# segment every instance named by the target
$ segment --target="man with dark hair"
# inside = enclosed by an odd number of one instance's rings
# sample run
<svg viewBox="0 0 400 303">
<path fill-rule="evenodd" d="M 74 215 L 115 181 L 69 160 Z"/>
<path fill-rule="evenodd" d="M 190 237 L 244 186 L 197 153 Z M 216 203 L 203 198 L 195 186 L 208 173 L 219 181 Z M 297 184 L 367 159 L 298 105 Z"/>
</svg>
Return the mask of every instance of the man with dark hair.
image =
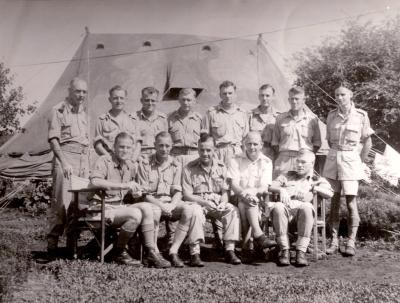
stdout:
<svg viewBox="0 0 400 303">
<path fill-rule="evenodd" d="M 156 134 L 162 131 L 168 131 L 168 125 L 167 118 L 165 114 L 157 111 L 156 107 L 159 100 L 159 92 L 156 88 L 152 87 L 144 87 L 141 92 L 141 99 L 140 99 L 142 106 L 141 110 L 132 115 L 138 132 L 142 140 L 141 154 L 152 155 L 155 151 L 154 143 L 154 139 Z"/>
<path fill-rule="evenodd" d="M 358 183 L 363 177 L 363 171 L 362 164 L 366 159 L 372 146 L 371 135 L 375 132 L 371 129 L 368 114 L 363 110 L 355 108 L 352 98 L 354 93 L 348 88 L 341 85 L 335 90 L 335 98 L 338 105 L 337 109 L 333 110 L 328 114 L 327 121 L 327 140 L 330 147 L 326 160 L 322 176 L 327 177 L 335 192 L 331 200 L 331 206 L 329 224 L 332 230 L 332 239 L 331 244 L 327 251 L 328 255 L 338 252 L 338 246 L 339 216 L 341 193 L 345 195 L 348 212 L 348 239 L 345 250 L 343 254 L 349 256 L 355 256 L 355 245 L 356 237 L 360 220 L 357 205 Z"/>
<path fill-rule="evenodd" d="M 288 225 L 291 220 L 296 220 L 297 226 L 296 258 L 295 265 L 300 266 L 307 266 L 308 262 L 305 255 L 309 244 L 314 220 L 315 212 L 312 202 L 314 193 L 318 193 L 325 198 L 330 198 L 333 194 L 330 184 L 323 178 L 312 178 L 315 159 L 315 154 L 311 151 L 307 149 L 301 149 L 298 153 L 295 170 L 281 175 L 275 180 L 272 183 L 270 190 L 274 192 L 279 192 L 280 196 L 280 202 L 273 203 L 271 214 L 274 229 L 280 250 L 278 262 L 280 266 L 285 266 L 290 265 L 289 254 L 290 245 L 288 235 Z"/>
<path fill-rule="evenodd" d="M 143 188 L 133 181 L 136 175 L 136 167 L 132 160 L 132 148 L 134 140 L 130 134 L 123 132 L 116 135 L 112 157 L 104 155 L 97 160 L 90 177 L 91 182 L 94 186 L 103 187 L 106 191 L 106 206 L 105 217 L 113 227 L 120 227 L 120 231 L 116 242 L 113 261 L 119 264 L 132 265 L 137 265 L 138 263 L 132 259 L 126 251 L 126 246 L 135 233 L 138 227 L 141 226 L 144 244 L 146 251 L 146 262 L 148 266 L 159 268 L 169 267 L 169 263 L 158 256 L 155 251 L 154 240 L 154 223 L 153 212 L 151 204 L 145 202 L 128 205 L 122 203 L 128 191 L 133 195 L 141 195 Z M 92 206 L 92 208 L 97 208 L 99 204 Z"/>
<path fill-rule="evenodd" d="M 225 246 L 225 261 L 230 264 L 241 264 L 241 260 L 236 256 L 234 250 L 235 246 L 235 242 L 239 241 L 240 219 L 238 209 L 228 201 L 228 195 L 229 187 L 227 181 L 227 170 L 223 162 L 214 157 L 215 151 L 215 145 L 213 137 L 207 134 L 202 133 L 198 144 L 199 158 L 187 164 L 183 171 L 182 183 L 184 200 L 190 202 L 197 203 L 196 207 L 203 212 L 209 218 L 221 220 L 223 227 L 224 233 L 223 237 Z M 200 242 L 204 241 L 204 232 L 201 228 L 202 235 L 190 246 L 191 262 L 192 266 L 203 266 L 200 257 Z"/>
<path fill-rule="evenodd" d="M 233 156 L 241 153 L 241 144 L 242 140 L 248 131 L 248 114 L 236 104 L 236 85 L 230 81 L 223 81 L 219 87 L 221 100 L 219 104 L 212 107 L 206 112 L 205 117 L 202 122 L 202 132 L 208 133 L 214 138 L 216 145 L 216 156 L 225 163 Z"/>
<path fill-rule="evenodd" d="M 94 147 L 98 155 L 107 155 L 111 156 L 113 150 L 113 146 L 116 135 L 121 132 L 125 132 L 129 134 L 134 138 L 136 138 L 134 151 L 132 155 L 134 160 L 140 155 L 141 148 L 141 144 L 132 115 L 127 113 L 124 109 L 127 97 L 127 91 L 119 85 L 114 85 L 109 91 L 109 101 L 111 104 L 111 109 L 106 113 L 98 117 L 96 124 L 95 131 Z"/>
<path fill-rule="evenodd" d="M 276 120 L 271 144 L 278 156 L 275 161 L 274 174 L 273 172 L 274 177 L 295 169 L 297 155 L 299 150 L 304 148 L 315 153 L 321 147 L 321 135 L 317 117 L 305 107 L 305 93 L 303 88 L 299 87 L 292 87 L 289 91 L 289 101 L 291 108 L 289 111 L 279 115 Z"/>
<path fill-rule="evenodd" d="M 274 111 L 271 104 L 275 96 L 275 91 L 274 87 L 269 84 L 263 84 L 259 89 L 259 93 L 258 97 L 260 102 L 259 106 L 252 110 L 250 114 L 249 123 L 249 131 L 257 131 L 261 134 L 263 143 L 262 152 L 274 162 L 275 156 L 274 151 L 271 145 L 274 127 L 277 115 Z"/>
<path fill-rule="evenodd" d="M 89 168 L 88 149 L 89 141 L 87 117 L 83 104 L 87 95 L 87 83 L 83 80 L 79 78 L 75 78 L 70 81 L 67 99 L 53 107 L 48 124 L 48 140 L 54 155 L 52 171 L 53 183 L 53 189 L 51 202 L 48 219 L 49 223 L 49 232 L 47 238 L 49 259 L 55 259 L 59 237 L 63 234 L 64 228 L 68 234 L 69 230 L 67 222 L 67 213 L 72 197 L 71 193 L 69 192 L 71 175 L 82 177 L 87 177 L 89 173 Z"/>
<path fill-rule="evenodd" d="M 159 132 L 155 138 L 155 145 L 156 153 L 148 158 L 144 158 L 139 161 L 139 165 L 137 177 L 138 183 L 142 186 L 147 188 L 148 192 L 145 197 L 145 201 L 152 203 L 156 211 L 154 211 L 155 231 L 155 241 L 157 241 L 158 233 L 158 229 L 161 218 L 166 218 L 172 221 L 179 221 L 171 245 L 169 252 L 171 262 L 174 267 L 183 267 L 184 265 L 178 256 L 178 250 L 187 236 L 189 245 L 194 243 L 200 235 L 202 212 L 191 204 L 182 202 L 181 174 L 182 170 L 181 163 L 169 155 L 172 147 L 172 140 L 169 132 Z"/>
<path fill-rule="evenodd" d="M 173 142 L 173 147 L 171 151 L 171 154 L 181 161 L 183 165 L 184 165 L 198 157 L 197 147 L 201 129 L 201 123 L 202 119 L 200 114 L 192 110 L 196 103 L 196 92 L 190 88 L 182 88 L 179 93 L 179 100 L 180 107 L 168 116 L 168 130 L 171 135 Z"/>
</svg>

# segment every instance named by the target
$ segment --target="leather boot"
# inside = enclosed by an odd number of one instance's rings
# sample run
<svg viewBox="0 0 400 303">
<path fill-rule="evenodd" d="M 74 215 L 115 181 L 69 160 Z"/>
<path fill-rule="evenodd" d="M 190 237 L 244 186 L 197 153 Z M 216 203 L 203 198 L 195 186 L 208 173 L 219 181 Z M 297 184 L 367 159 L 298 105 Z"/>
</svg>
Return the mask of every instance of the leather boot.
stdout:
<svg viewBox="0 0 400 303">
<path fill-rule="evenodd" d="M 174 254 L 170 254 L 170 258 L 171 264 L 173 267 L 179 268 L 183 268 L 184 266 L 184 265 L 183 261 L 179 258 L 178 254 L 172 253 Z"/>
<path fill-rule="evenodd" d="M 267 238 L 264 234 L 257 238 L 254 238 L 254 241 L 258 247 L 263 248 L 261 249 L 267 248 L 271 248 L 276 246 L 278 244 L 274 241 Z"/>
<path fill-rule="evenodd" d="M 200 254 L 195 254 L 191 255 L 190 259 L 189 266 L 194 267 L 204 267 L 204 263 L 202 261 L 200 257 Z"/>
<path fill-rule="evenodd" d="M 149 249 L 149 250 L 145 259 L 143 262 L 147 267 L 162 268 L 167 268 L 171 267 L 171 264 L 160 255 L 155 252 L 154 247 L 153 249 Z"/>
<path fill-rule="evenodd" d="M 138 267 L 141 266 L 141 262 L 139 260 L 135 260 L 129 255 L 125 249 L 116 249 L 115 254 L 112 260 L 114 262 L 121 265 L 138 266 Z"/>
<path fill-rule="evenodd" d="M 305 252 L 298 250 L 296 250 L 296 255 L 295 264 L 296 266 L 301 267 L 308 266 L 308 262 L 305 255 Z"/>
<path fill-rule="evenodd" d="M 237 265 L 241 264 L 241 260 L 238 258 L 233 250 L 229 250 L 225 252 L 225 262 L 229 264 Z"/>
<path fill-rule="evenodd" d="M 289 250 L 287 249 L 279 251 L 278 264 L 281 266 L 286 266 L 290 265 Z"/>
</svg>

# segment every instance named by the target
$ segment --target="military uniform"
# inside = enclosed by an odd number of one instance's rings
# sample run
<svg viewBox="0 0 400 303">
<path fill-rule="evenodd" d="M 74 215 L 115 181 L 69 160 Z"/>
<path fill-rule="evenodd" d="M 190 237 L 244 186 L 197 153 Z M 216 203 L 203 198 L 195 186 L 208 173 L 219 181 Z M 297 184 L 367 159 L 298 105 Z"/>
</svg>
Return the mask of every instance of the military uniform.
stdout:
<svg viewBox="0 0 400 303">
<path fill-rule="evenodd" d="M 200 159 L 196 159 L 186 165 L 183 171 L 182 182 L 184 193 L 197 195 L 208 201 L 211 201 L 217 204 L 220 202 L 221 195 L 230 188 L 227 182 L 227 170 L 223 162 L 214 159 L 212 166 L 208 172 L 201 164 Z M 225 246 L 229 242 L 233 243 L 239 241 L 240 225 L 240 218 L 238 208 L 228 202 L 224 211 L 219 211 L 201 207 L 200 205 L 196 205 L 197 209 L 202 209 L 206 217 L 214 219 L 218 219 L 222 221 L 224 233 L 223 238 L 225 242 Z M 202 224 L 199 228 L 199 232 L 196 243 L 204 242 L 204 232 Z M 206 222 L 204 218 L 202 222 Z"/>
<path fill-rule="evenodd" d="M 125 132 L 132 136 L 136 140 L 134 141 L 140 140 L 136 127 L 134 120 L 131 114 L 129 114 L 124 111 L 122 111 L 117 118 L 114 117 L 108 112 L 99 116 L 96 123 L 94 144 L 100 141 L 106 149 L 110 154 L 113 149 L 114 141 L 116 136 L 121 132 Z"/>
<path fill-rule="evenodd" d="M 171 135 L 173 143 L 173 147 L 171 151 L 171 155 L 182 161 L 182 165 L 185 165 L 198 157 L 198 141 L 200 137 L 201 125 L 202 118 L 200 114 L 195 112 L 190 112 L 187 116 L 182 118 L 178 109 L 168 116 L 168 130 Z"/>
<path fill-rule="evenodd" d="M 53 107 L 48 123 L 48 140 L 56 139 L 59 141 L 60 147 L 66 161 L 72 166 L 73 170 L 72 174 L 80 177 L 87 178 L 89 173 L 89 162 L 88 149 L 89 141 L 87 116 L 82 106 L 79 107 L 79 111 L 75 112 L 73 106 L 66 100 Z M 67 212 L 73 195 L 67 191 L 70 189 L 70 180 L 64 177 L 63 169 L 59 160 L 54 156 L 52 165 L 53 189 L 51 204 L 49 211 L 49 237 L 57 238 L 62 235 L 67 222 Z M 68 225 L 65 231 L 69 232 Z"/>
<path fill-rule="evenodd" d="M 246 112 L 238 106 L 228 111 L 223 108 L 221 104 L 219 104 L 210 108 L 206 113 L 205 117 L 202 122 L 202 131 L 210 134 L 214 138 L 217 149 L 216 154 L 219 159 L 227 163 L 229 158 L 242 152 L 242 141 L 249 129 L 248 122 L 248 116 Z"/>
<path fill-rule="evenodd" d="M 293 116 L 290 111 L 279 115 L 276 119 L 271 146 L 279 146 L 279 153 L 275 162 L 274 173 L 275 177 L 283 173 L 295 170 L 295 164 L 299 149 L 305 149 L 313 151 L 314 147 L 321 147 L 321 136 L 317 117 L 312 113 L 304 109 L 300 112 L 298 117 Z"/>
<path fill-rule="evenodd" d="M 318 180 L 319 186 L 331 191 L 331 186 L 327 180 L 323 178 L 313 180 L 312 176 L 299 176 L 294 170 L 279 176 L 274 180 L 272 186 L 284 188 L 288 193 L 291 198 L 290 202 L 286 205 L 281 202 L 272 203 L 273 205 L 271 213 L 274 230 L 276 234 L 276 239 L 278 244 L 282 250 L 288 250 L 290 247 L 288 236 L 288 225 L 291 220 L 297 220 L 297 230 L 298 236 L 296 246 L 296 250 L 306 252 L 309 244 L 314 220 L 315 211 L 312 203 L 313 195 L 312 191 L 314 182 Z M 299 192 L 303 193 L 304 199 L 299 200 L 297 196 L 298 191 Z"/>
<path fill-rule="evenodd" d="M 154 153 L 155 149 L 154 144 L 155 140 L 155 136 L 160 132 L 164 131 L 168 131 L 168 124 L 167 120 L 166 115 L 157 111 L 153 113 L 152 117 L 146 117 L 143 112 L 140 110 L 132 115 L 136 128 L 138 134 L 142 140 L 142 154 L 150 154 Z"/>
<path fill-rule="evenodd" d="M 181 164 L 170 155 L 168 159 L 165 163 L 159 163 L 156 158 L 155 154 L 147 158 L 141 158 L 139 162 L 137 180 L 139 184 L 148 189 L 148 194 L 165 203 L 170 203 L 175 192 L 181 192 L 182 190 L 181 182 L 182 170 Z M 192 204 L 179 201 L 176 206 L 172 211 L 172 215 L 169 219 L 173 221 L 180 221 L 176 228 L 187 233 L 188 241 L 189 243 L 193 243 L 199 236 L 199 221 L 201 218 L 201 213 L 196 211 L 196 210 Z M 157 206 L 153 204 L 153 209 L 159 209 L 155 216 L 156 225 L 158 225 L 161 218 L 161 209 Z"/>
<path fill-rule="evenodd" d="M 251 111 L 249 119 L 249 131 L 256 131 L 260 132 L 264 144 L 262 152 L 274 162 L 274 152 L 271 146 L 273 135 L 274 126 L 276 121 L 277 113 L 273 112 L 271 108 L 268 113 L 264 113 L 260 111 L 260 106 Z"/>
</svg>

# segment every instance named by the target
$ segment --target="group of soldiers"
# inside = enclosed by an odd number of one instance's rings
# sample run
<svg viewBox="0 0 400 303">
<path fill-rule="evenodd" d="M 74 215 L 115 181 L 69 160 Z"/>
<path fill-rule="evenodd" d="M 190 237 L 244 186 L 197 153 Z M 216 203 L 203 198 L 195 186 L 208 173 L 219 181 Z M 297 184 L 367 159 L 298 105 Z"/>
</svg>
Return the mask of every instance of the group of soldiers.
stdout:
<svg viewBox="0 0 400 303">
<path fill-rule="evenodd" d="M 49 143 L 54 153 L 53 170 L 53 197 L 49 214 L 48 255 L 54 256 L 61 234 L 70 232 L 68 221 L 68 208 L 71 200 L 70 179 L 72 175 L 89 178 L 92 185 L 106 189 L 106 217 L 109 225 L 120 228 L 112 259 L 119 264 L 138 265 L 128 252 L 134 249 L 133 235 L 139 230 L 145 250 L 143 264 L 158 268 L 185 266 L 177 253 L 184 240 L 189 245 L 190 257 L 189 265 L 195 267 L 205 266 L 200 257 L 200 245 L 204 240 L 204 225 L 207 218 L 212 220 L 216 238 L 220 237 L 226 263 L 235 265 L 254 260 L 254 249 L 279 248 L 278 265 L 290 265 L 288 226 L 294 220 L 297 226 L 297 233 L 295 266 L 307 266 L 306 252 L 310 241 L 315 213 L 311 202 L 316 192 L 325 198 L 332 198 L 329 224 L 332 231 L 332 239 L 327 253 L 336 253 L 339 247 L 338 236 L 340 199 L 344 194 L 349 212 L 349 238 L 343 254 L 351 256 L 355 254 L 355 242 L 359 220 L 356 201 L 358 182 L 362 177 L 362 164 L 370 149 L 372 132 L 367 113 L 354 107 L 351 90 L 339 85 L 334 94 L 339 107 L 329 113 L 327 121 L 327 139 L 330 147 L 323 173 L 324 178 L 315 176 L 313 172 L 315 153 L 321 146 L 321 134 L 317 117 L 305 107 L 305 93 L 302 87 L 293 87 L 288 91 L 290 107 L 288 112 L 277 114 L 271 106 L 276 90 L 269 84 L 259 87 L 259 105 L 248 114 L 237 102 L 235 84 L 229 81 L 222 82 L 219 87 L 220 102 L 208 110 L 204 117 L 193 110 L 196 103 L 196 92 L 190 88 L 183 88 L 179 94 L 179 108 L 168 115 L 158 111 L 159 91 L 153 87 L 145 87 L 141 93 L 141 109 L 134 113 L 127 113 L 124 108 L 128 97 L 127 90 L 117 85 L 109 90 L 110 110 L 97 118 L 94 142 L 89 142 L 88 118 L 83 105 L 87 95 L 87 83 L 76 77 L 70 83 L 68 97 L 53 108 L 49 123 Z M 167 261 L 160 253 L 157 244 L 159 225 L 165 219 L 169 246 Z M 275 241 L 266 236 L 260 224 L 261 211 L 271 219 L 275 235 Z M 88 150 L 91 143 L 99 156 L 94 166 L 89 170 Z M 278 202 L 268 202 L 265 198 L 270 192 L 279 195 Z M 240 259 L 235 252 L 235 246 L 242 239 Z M 91 199 L 92 207 L 96 207 L 96 195 Z"/>
</svg>

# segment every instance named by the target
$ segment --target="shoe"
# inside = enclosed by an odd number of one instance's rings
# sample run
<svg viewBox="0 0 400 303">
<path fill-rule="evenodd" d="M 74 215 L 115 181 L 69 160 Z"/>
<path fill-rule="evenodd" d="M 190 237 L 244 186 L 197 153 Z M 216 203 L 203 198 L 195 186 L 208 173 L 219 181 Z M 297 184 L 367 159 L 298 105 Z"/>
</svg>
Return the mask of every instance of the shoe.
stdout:
<svg viewBox="0 0 400 303">
<path fill-rule="evenodd" d="M 242 263 L 240 259 L 238 258 L 233 250 L 229 250 L 225 252 L 225 262 L 229 264 L 238 265 Z"/>
<path fill-rule="evenodd" d="M 299 267 L 309 266 L 307 265 L 309 265 L 305 255 L 305 252 L 298 250 L 296 250 L 295 265 Z"/>
<path fill-rule="evenodd" d="M 194 254 L 190 256 L 190 259 L 189 266 L 194 267 L 204 267 L 204 263 L 202 261 L 200 257 L 200 254 Z"/>
<path fill-rule="evenodd" d="M 326 254 L 329 255 L 337 254 L 339 250 L 339 247 L 337 242 L 336 241 L 332 241 L 330 245 L 326 250 Z"/>
<path fill-rule="evenodd" d="M 184 265 L 183 261 L 179 258 L 178 254 L 172 253 L 174 254 L 170 254 L 170 260 L 172 267 L 181 268 L 185 267 L 184 266 Z"/>
<path fill-rule="evenodd" d="M 279 251 L 278 264 L 281 266 L 286 266 L 290 265 L 289 252 L 289 250 L 287 249 Z"/>
<path fill-rule="evenodd" d="M 171 263 L 163 258 L 160 253 L 156 253 L 154 249 L 150 249 L 147 254 L 146 258 L 143 260 L 143 264 L 148 267 L 161 268 L 167 268 L 171 267 Z"/>
<path fill-rule="evenodd" d="M 138 260 L 133 259 L 127 252 L 125 249 L 123 250 L 117 251 L 115 256 L 113 257 L 112 261 L 117 264 L 122 265 L 136 266 L 138 267 L 142 265 L 140 261 Z"/>
<path fill-rule="evenodd" d="M 254 250 L 250 249 L 242 249 L 241 253 L 241 257 L 242 263 L 247 264 L 252 264 L 254 262 L 255 258 L 255 254 Z"/>
<path fill-rule="evenodd" d="M 261 249 L 267 248 L 271 248 L 276 246 L 278 244 L 274 241 L 267 238 L 264 234 L 257 238 L 254 238 L 254 241 L 257 246 L 263 248 Z"/>
<path fill-rule="evenodd" d="M 343 254 L 343 255 L 348 256 L 355 256 L 356 250 L 355 252 L 355 247 L 348 245 L 346 245 L 345 250 Z"/>
</svg>

